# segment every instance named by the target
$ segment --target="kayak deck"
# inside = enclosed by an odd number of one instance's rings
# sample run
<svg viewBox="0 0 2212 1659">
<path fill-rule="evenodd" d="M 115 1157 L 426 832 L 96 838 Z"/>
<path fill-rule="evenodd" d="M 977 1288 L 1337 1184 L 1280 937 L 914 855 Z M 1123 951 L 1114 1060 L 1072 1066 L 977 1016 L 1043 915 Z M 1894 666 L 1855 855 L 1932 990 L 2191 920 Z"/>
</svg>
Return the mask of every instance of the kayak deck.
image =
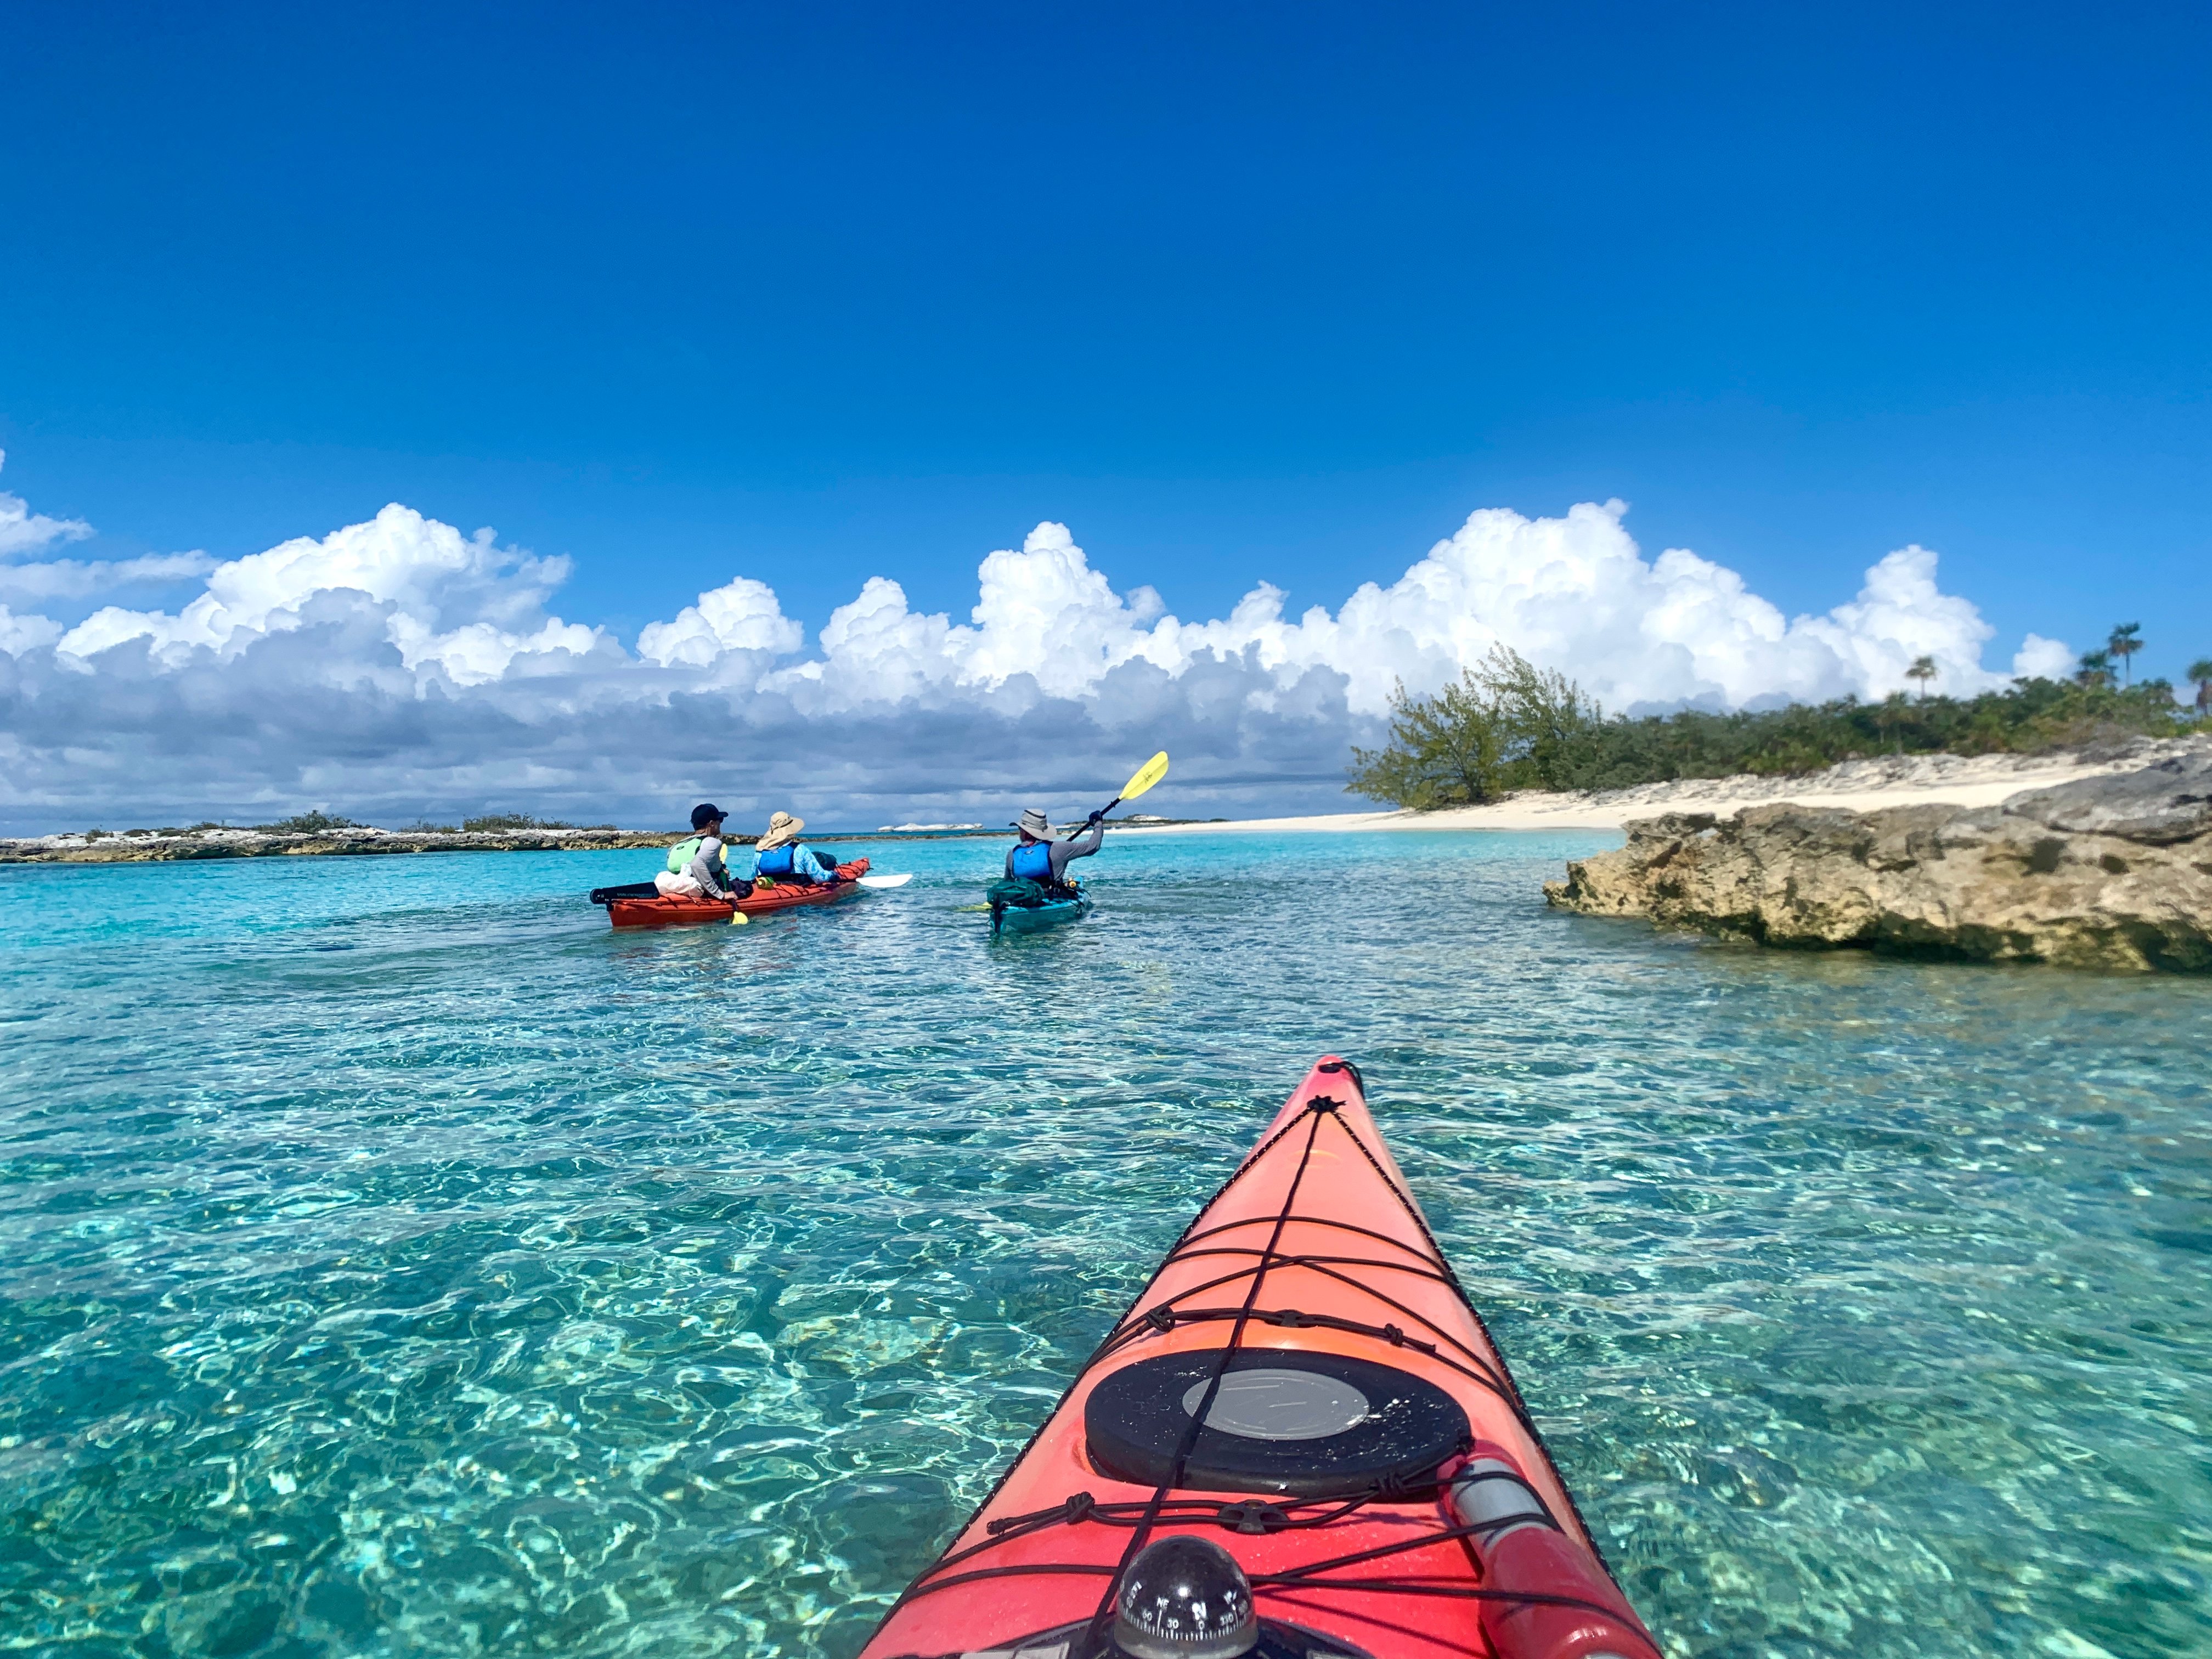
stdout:
<svg viewBox="0 0 2212 1659">
<path fill-rule="evenodd" d="M 1007 905 L 994 912 L 994 933 L 1023 933 L 1037 931 L 1079 918 L 1090 912 L 1092 904 L 1087 894 L 1074 898 L 1054 900 L 1035 906 Z"/>
<path fill-rule="evenodd" d="M 1249 1579 L 1249 1607 L 1279 1645 L 1255 1651 L 1527 1659 L 1656 1659 L 1657 1651 L 1607 1571 L 1491 1337 L 1443 1256 L 1367 1110 L 1358 1069 L 1333 1057 L 1319 1063 L 1102 1342 L 1036 1436 L 942 1556 L 900 1597 L 863 1651 L 863 1659 L 1036 1650 L 1079 1659 L 1100 1652 L 1122 1587 L 1147 1543 L 1196 1534 L 1225 1548 Z"/>
<path fill-rule="evenodd" d="M 750 916 L 791 908 L 837 902 L 864 890 L 857 878 L 867 872 L 871 862 L 866 857 L 836 866 L 837 882 L 825 886 L 793 881 L 756 890 L 732 902 L 698 897 L 633 896 L 623 890 L 606 890 L 606 897 L 595 893 L 594 900 L 606 905 L 611 927 L 617 928 L 661 927 L 730 923 L 733 908 Z"/>
</svg>

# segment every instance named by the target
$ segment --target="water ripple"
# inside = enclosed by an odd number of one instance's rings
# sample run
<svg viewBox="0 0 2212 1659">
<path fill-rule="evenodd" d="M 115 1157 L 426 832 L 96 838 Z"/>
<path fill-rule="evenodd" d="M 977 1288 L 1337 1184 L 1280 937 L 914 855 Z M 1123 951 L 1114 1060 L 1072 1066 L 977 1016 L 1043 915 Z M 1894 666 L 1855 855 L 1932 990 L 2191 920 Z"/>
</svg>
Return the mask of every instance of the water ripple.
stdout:
<svg viewBox="0 0 2212 1659">
<path fill-rule="evenodd" d="M 1534 884 L 1588 841 L 1471 836 L 1119 842 L 1099 863 L 1100 914 L 1076 927 L 989 945 L 972 903 L 990 854 L 975 843 L 887 850 L 918 881 L 837 911 L 647 937 L 612 936 L 580 893 L 635 874 L 634 854 L 0 871 L 0 1646 L 42 1656 L 852 1655 L 876 1615 L 987 1488 L 1152 1265 L 1319 1052 L 1360 1059 L 1385 1127 L 1623 1577 L 1674 1656 L 2183 1655 L 2212 1649 L 2212 1513 L 2203 1425 L 2212 1419 L 2212 985 L 1753 952 L 1546 913 Z"/>
</svg>

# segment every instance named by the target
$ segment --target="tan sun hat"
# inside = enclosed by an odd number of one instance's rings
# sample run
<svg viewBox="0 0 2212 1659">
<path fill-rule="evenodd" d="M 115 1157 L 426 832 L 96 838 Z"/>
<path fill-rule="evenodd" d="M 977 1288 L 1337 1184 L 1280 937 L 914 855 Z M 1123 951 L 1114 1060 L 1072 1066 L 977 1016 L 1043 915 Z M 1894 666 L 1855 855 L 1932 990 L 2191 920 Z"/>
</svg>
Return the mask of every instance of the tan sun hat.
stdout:
<svg viewBox="0 0 2212 1659">
<path fill-rule="evenodd" d="M 772 813 L 768 830 L 757 843 L 757 852 L 765 852 L 795 839 L 805 828 L 805 820 L 781 811 Z"/>
</svg>

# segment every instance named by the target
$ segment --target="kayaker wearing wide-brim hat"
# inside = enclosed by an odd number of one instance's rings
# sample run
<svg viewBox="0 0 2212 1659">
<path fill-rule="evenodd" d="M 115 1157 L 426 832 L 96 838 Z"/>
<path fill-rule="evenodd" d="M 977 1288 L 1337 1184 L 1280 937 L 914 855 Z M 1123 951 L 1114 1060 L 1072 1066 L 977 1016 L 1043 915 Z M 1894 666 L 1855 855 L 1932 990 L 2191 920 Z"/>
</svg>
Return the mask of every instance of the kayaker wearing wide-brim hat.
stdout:
<svg viewBox="0 0 2212 1659">
<path fill-rule="evenodd" d="M 756 848 L 757 874 L 771 879 L 801 880 L 821 884 L 834 883 L 837 878 L 834 863 L 826 863 L 797 841 L 805 826 L 805 820 L 780 811 L 772 814 L 767 831 L 760 838 Z"/>
<path fill-rule="evenodd" d="M 1104 826 L 1101 811 L 1090 814 L 1086 829 L 1067 841 L 1055 841 L 1048 817 L 1042 810 L 1032 807 L 1024 809 L 1013 824 L 1020 833 L 1018 843 L 1006 856 L 1005 878 L 1033 880 L 1051 888 L 1066 884 L 1065 869 L 1071 860 L 1096 854 L 1102 844 Z"/>
</svg>

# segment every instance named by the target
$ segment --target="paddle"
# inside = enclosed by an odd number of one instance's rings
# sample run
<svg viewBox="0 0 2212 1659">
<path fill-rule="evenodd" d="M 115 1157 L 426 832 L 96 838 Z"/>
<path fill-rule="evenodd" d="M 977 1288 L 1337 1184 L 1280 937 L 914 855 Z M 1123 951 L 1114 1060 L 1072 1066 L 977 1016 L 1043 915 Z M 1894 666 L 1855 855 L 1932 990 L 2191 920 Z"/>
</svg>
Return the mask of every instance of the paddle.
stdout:
<svg viewBox="0 0 2212 1659">
<path fill-rule="evenodd" d="M 913 873 L 908 872 L 900 874 L 864 875 L 857 878 L 858 885 L 879 890 L 901 888 L 913 879 Z"/>
<path fill-rule="evenodd" d="M 1133 775 L 1119 795 L 1099 815 L 1102 819 L 1116 806 L 1139 797 L 1159 782 L 1169 771 L 1170 758 L 1166 751 L 1160 751 L 1146 763 Z"/>
</svg>

